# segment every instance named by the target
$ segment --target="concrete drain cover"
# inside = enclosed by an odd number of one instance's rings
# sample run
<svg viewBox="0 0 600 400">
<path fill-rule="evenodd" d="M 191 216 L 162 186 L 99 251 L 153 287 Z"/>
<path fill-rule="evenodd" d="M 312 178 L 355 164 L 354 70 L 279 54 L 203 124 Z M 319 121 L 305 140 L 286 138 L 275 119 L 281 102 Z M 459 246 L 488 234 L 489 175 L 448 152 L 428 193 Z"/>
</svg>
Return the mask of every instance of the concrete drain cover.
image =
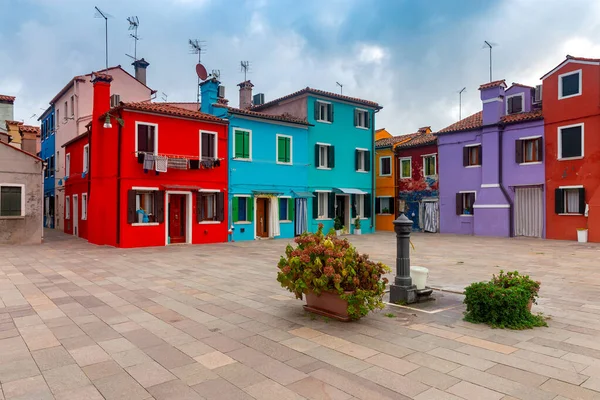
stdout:
<svg viewBox="0 0 600 400">
<path fill-rule="evenodd" d="M 455 308 L 461 307 L 463 304 L 464 295 L 455 293 L 439 291 L 434 290 L 432 294 L 429 298 L 418 303 L 414 303 L 407 305 L 389 303 L 389 292 L 386 292 L 383 301 L 390 306 L 403 308 L 423 312 L 432 314 Z"/>
</svg>

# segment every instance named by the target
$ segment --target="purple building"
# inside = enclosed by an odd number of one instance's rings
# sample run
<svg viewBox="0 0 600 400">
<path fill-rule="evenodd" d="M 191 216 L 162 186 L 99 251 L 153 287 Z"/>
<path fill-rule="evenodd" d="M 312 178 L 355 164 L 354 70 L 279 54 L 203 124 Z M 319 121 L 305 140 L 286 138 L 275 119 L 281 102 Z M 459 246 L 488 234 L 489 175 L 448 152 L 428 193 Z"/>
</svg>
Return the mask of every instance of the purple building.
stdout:
<svg viewBox="0 0 600 400">
<path fill-rule="evenodd" d="M 438 132 L 440 215 L 440 233 L 509 237 L 518 236 L 545 237 L 545 175 L 543 162 L 544 150 L 544 125 L 540 101 L 536 103 L 535 88 L 514 83 L 506 90 L 506 82 L 502 80 L 481 85 L 479 89 L 482 103 L 481 111 L 445 128 Z"/>
</svg>

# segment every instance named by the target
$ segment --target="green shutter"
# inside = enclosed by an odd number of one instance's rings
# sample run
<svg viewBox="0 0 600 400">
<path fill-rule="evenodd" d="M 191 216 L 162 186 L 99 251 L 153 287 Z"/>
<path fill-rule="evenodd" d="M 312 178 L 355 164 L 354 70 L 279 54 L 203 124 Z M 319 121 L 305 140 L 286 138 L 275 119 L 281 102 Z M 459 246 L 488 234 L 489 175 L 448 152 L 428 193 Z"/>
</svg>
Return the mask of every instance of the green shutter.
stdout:
<svg viewBox="0 0 600 400">
<path fill-rule="evenodd" d="M 283 137 L 277 137 L 277 160 L 280 162 L 286 162 L 285 157 L 285 138 Z"/>
<path fill-rule="evenodd" d="M 293 221 L 295 213 L 294 212 L 294 206 L 295 202 L 294 199 L 287 199 L 288 201 L 288 220 Z"/>
<path fill-rule="evenodd" d="M 250 157 L 250 153 L 249 149 L 250 145 L 250 136 L 249 132 L 244 132 L 243 149 L 244 158 L 249 159 Z"/>
<path fill-rule="evenodd" d="M 235 151 L 235 158 L 243 158 L 243 143 L 244 137 L 243 132 L 239 131 L 235 131 L 234 139 Z"/>
<path fill-rule="evenodd" d="M 237 197 L 233 197 L 232 202 L 232 218 L 233 222 L 238 222 L 238 204 L 239 198 Z"/>
<path fill-rule="evenodd" d="M 250 222 L 254 221 L 253 220 L 253 208 L 254 198 L 252 197 L 247 197 L 246 200 L 246 205 L 247 215 L 246 220 Z"/>
<path fill-rule="evenodd" d="M 289 163 L 291 160 L 291 138 L 285 138 L 285 157 L 286 161 L 284 161 Z"/>
</svg>

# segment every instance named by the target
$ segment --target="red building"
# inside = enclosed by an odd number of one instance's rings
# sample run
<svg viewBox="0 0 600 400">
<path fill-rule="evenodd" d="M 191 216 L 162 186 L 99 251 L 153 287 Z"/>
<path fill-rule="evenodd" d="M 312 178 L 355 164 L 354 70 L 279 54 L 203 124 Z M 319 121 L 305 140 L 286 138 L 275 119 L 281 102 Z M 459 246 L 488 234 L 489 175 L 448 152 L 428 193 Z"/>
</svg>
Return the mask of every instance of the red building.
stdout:
<svg viewBox="0 0 600 400">
<path fill-rule="evenodd" d="M 121 247 L 161 246 L 177 243 L 211 243 L 228 241 L 227 208 L 223 202 L 227 197 L 228 168 L 227 163 L 227 122 L 219 118 L 196 111 L 151 102 L 123 103 L 110 110 L 110 75 L 94 74 L 91 79 L 94 85 L 92 121 L 88 133 L 80 136 L 65 145 L 66 166 L 69 170 L 65 186 L 65 231 L 88 239 L 91 243 Z"/>
<path fill-rule="evenodd" d="M 438 163 L 437 138 L 431 131 L 430 127 L 419 128 L 417 133 L 407 135 L 410 139 L 395 146 L 396 164 L 397 171 L 396 176 L 398 189 L 397 198 L 399 199 L 398 212 L 404 211 L 408 218 L 413 221 L 413 231 L 439 232 L 439 202 Z"/>
<path fill-rule="evenodd" d="M 590 59 L 567 56 L 566 60 L 542 77 L 545 140 L 546 146 L 545 172 L 546 178 L 546 219 L 547 223 L 546 237 L 550 239 L 577 240 L 577 229 L 589 229 L 589 241 L 600 242 L 600 163 L 600 76 L 600 59 Z"/>
</svg>

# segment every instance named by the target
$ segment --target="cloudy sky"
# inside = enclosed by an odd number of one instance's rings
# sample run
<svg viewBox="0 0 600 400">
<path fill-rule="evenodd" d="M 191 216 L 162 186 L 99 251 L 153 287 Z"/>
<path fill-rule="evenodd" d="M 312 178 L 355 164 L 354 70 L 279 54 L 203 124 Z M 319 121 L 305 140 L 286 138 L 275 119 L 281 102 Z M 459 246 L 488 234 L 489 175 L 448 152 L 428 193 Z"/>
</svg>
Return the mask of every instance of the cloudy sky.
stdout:
<svg viewBox="0 0 600 400">
<path fill-rule="evenodd" d="M 206 40 L 206 53 L 201 57 L 208 70 L 219 69 L 231 105 L 238 106 L 237 84 L 243 80 L 239 67 L 241 59 L 252 62 L 249 77 L 255 85 L 255 93 L 264 91 L 267 101 L 307 86 L 337 92 L 336 81 L 342 83 L 345 94 L 379 102 L 384 108 L 378 115 L 376 125 L 396 135 L 415 131 L 419 127 L 429 125 L 436 131 L 458 120 L 458 90 L 468 88 L 463 97 L 463 117 L 480 109 L 478 86 L 489 80 L 489 54 L 482 46 L 484 39 L 497 43 L 494 53 L 494 79 L 537 85 L 541 76 L 563 60 L 566 54 L 588 57 L 600 57 L 600 0 L 427 0 L 103 0 L 0 0 L 0 15 L 4 16 L 0 25 L 0 93 L 17 96 L 14 118 L 33 124 L 51 99 L 74 75 L 87 73 L 104 67 L 104 20 L 94 18 L 94 4 L 113 16 L 109 21 L 109 64 L 122 66 L 132 73 L 131 61 L 125 54 L 133 54 L 133 40 L 129 37 L 127 17 L 136 14 L 140 19 L 138 55 L 149 61 L 148 86 L 167 94 L 169 101 L 195 101 L 196 79 L 194 67 L 197 60 L 187 49 L 188 38 Z"/>
</svg>

